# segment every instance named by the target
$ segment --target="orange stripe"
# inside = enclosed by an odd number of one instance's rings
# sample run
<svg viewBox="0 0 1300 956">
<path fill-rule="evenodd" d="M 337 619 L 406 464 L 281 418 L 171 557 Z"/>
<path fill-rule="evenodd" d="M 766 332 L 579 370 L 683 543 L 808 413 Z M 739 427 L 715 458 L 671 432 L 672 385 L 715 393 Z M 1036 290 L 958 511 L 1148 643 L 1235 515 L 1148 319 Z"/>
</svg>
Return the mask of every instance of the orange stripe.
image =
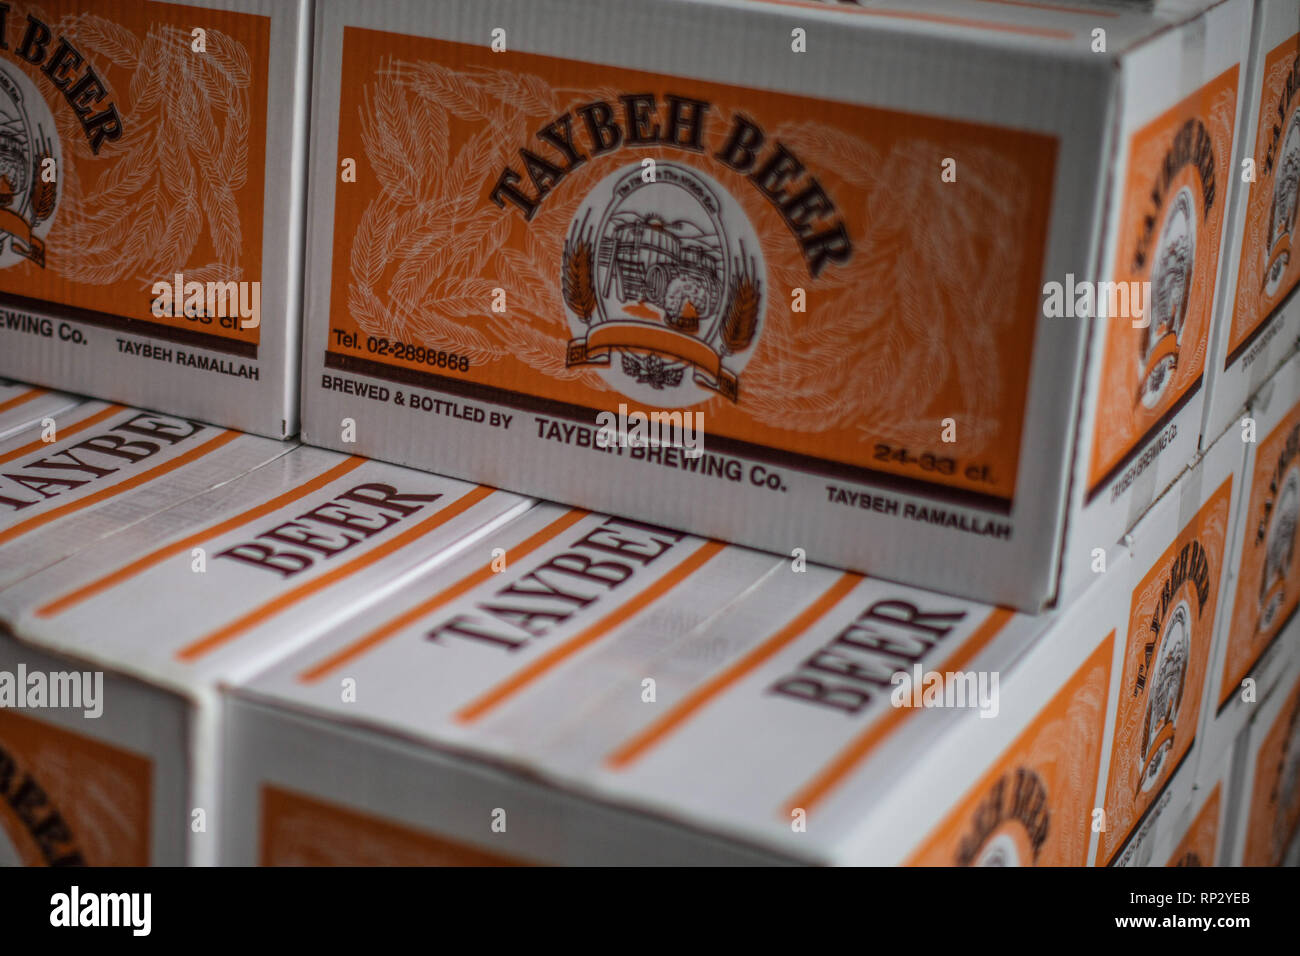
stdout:
<svg viewBox="0 0 1300 956">
<path fill-rule="evenodd" d="M 165 474 L 169 473 L 227 444 L 240 436 L 240 432 L 227 430 L 206 442 L 175 458 L 114 485 L 19 523 L 0 533 L 0 544 L 4 544 L 36 528 L 115 496 L 122 494 Z"/>
<path fill-rule="evenodd" d="M 6 401 L 0 403 L 0 413 L 6 412 L 13 408 L 30 401 L 42 395 L 47 394 L 47 390 L 42 388 L 32 387 L 26 391 L 19 395 Z"/>
<path fill-rule="evenodd" d="M 427 533 L 460 515 L 494 492 L 490 487 L 479 486 L 451 504 L 369 552 L 321 576 L 287 592 L 242 615 L 234 621 L 179 650 L 175 655 L 180 661 L 192 662 L 236 638 L 271 617 L 318 592 L 379 561 Z"/>
<path fill-rule="evenodd" d="M 40 617 L 54 616 L 178 554 L 182 554 L 208 539 L 222 535 L 242 525 L 258 519 L 310 494 L 357 468 L 367 460 L 359 456 L 352 456 L 311 481 L 232 518 L 153 552 L 129 564 L 39 608 L 35 613 Z"/>
<path fill-rule="evenodd" d="M 599 639 L 655 601 L 697 570 L 726 546 L 722 542 L 708 541 L 675 568 L 639 594 L 575 636 L 572 640 L 553 649 L 458 712 L 456 719 L 462 723 L 471 723 L 583 648 Z"/>
<path fill-rule="evenodd" d="M 56 440 L 75 434 L 100 422 L 125 409 L 126 406 L 114 404 L 81 421 L 56 429 Z M 38 440 L 0 455 L 0 464 L 4 464 L 33 452 L 48 448 L 54 443 Z"/>
<path fill-rule="evenodd" d="M 606 764 L 615 769 L 622 769 L 639 758 L 719 694 L 770 658 L 787 645 L 802 635 L 852 591 L 863 579 L 862 575 L 849 572 L 844 574 L 815 601 L 773 636 L 685 698 L 664 716 L 622 746 L 607 758 Z"/>
<path fill-rule="evenodd" d="M 497 573 L 492 566 L 495 562 L 490 562 L 416 606 L 389 621 L 360 639 L 346 646 L 300 674 L 297 679 L 303 683 L 315 682 L 340 666 L 358 657 L 423 616 L 453 601 L 491 578 Z M 507 563 L 520 559 L 554 538 L 589 514 L 586 510 L 572 509 L 506 552 Z"/>
<path fill-rule="evenodd" d="M 890 733 L 902 722 L 914 713 L 914 708 L 891 708 L 843 750 L 790 801 L 785 817 L 797 807 L 808 811 L 836 786 Z M 939 670 L 959 670 L 990 642 L 1014 615 L 1014 611 L 996 607 L 951 658 L 939 665 Z"/>
</svg>

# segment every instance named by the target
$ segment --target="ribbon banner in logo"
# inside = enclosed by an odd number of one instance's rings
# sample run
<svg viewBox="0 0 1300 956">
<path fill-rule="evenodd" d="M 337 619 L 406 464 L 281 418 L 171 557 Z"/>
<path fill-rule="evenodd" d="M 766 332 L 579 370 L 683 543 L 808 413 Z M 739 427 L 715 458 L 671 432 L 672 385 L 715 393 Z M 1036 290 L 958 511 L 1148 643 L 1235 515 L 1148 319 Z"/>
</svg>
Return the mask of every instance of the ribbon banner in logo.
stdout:
<svg viewBox="0 0 1300 956">
<path fill-rule="evenodd" d="M 668 328 L 637 321 L 616 319 L 594 325 L 587 336 L 570 339 L 567 347 L 566 364 L 571 367 L 581 365 L 609 365 L 611 353 L 616 350 L 655 354 L 686 362 L 695 369 L 694 379 L 697 384 L 715 391 L 734 402 L 738 396 L 738 380 L 735 374 L 722 366 L 722 356 L 699 338 Z"/>
</svg>

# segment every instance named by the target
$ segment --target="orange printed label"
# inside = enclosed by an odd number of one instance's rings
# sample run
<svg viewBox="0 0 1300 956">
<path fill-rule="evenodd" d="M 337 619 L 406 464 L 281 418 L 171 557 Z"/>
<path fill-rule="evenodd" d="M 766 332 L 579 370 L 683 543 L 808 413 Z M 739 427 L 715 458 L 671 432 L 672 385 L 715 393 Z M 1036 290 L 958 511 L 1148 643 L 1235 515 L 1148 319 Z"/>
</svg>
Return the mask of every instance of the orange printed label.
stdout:
<svg viewBox="0 0 1300 956">
<path fill-rule="evenodd" d="M 1120 239 L 1112 274 L 1120 292 L 1115 298 L 1117 315 L 1106 315 L 1107 329 L 1088 479 L 1089 495 L 1097 493 L 1200 387 L 1206 359 L 1224 216 L 1230 178 L 1239 67 L 1234 66 L 1134 134 L 1129 147 L 1128 172 L 1118 228 Z"/>
<path fill-rule="evenodd" d="M 1277 718 L 1260 743 L 1256 756 L 1255 776 L 1251 793 L 1242 864 L 1252 866 L 1277 866 L 1287 857 L 1295 859 L 1297 838 L 1300 827 L 1300 683 L 1296 683 Z"/>
<path fill-rule="evenodd" d="M 1115 636 L 1113 631 L 910 859 L 910 865 L 1059 866 L 1085 866 L 1091 831 L 1091 811 L 1095 798 Z"/>
<path fill-rule="evenodd" d="M 1106 828 L 1100 835 L 1097 864 L 1108 864 L 1189 751 L 1194 740 L 1213 633 L 1231 496 L 1231 477 L 1212 496 L 1147 573 L 1133 592 L 1105 800 Z"/>
<path fill-rule="evenodd" d="M 1242 521 L 1240 570 L 1230 625 L 1218 704 L 1225 705 L 1300 604 L 1300 562 L 1296 553 L 1297 520 L 1300 516 L 1300 405 L 1296 406 L 1258 446 L 1256 454 L 1246 518 Z"/>
<path fill-rule="evenodd" d="M 0 865 L 147 866 L 150 862 L 152 764 L 149 759 L 9 710 L 0 708 Z"/>
<path fill-rule="evenodd" d="M 1216 783 L 1209 797 L 1170 858 L 1168 865 L 1179 867 L 1202 867 L 1215 865 L 1219 830 L 1221 786 Z"/>
<path fill-rule="evenodd" d="M 95 13 L 82 0 L 44 0 L 39 4 L 16 1 L 0 7 L 0 303 L 22 307 L 38 299 L 63 317 L 256 357 L 259 329 L 241 327 L 241 293 L 251 308 L 254 282 L 260 295 L 270 18 L 139 0 L 120 0 Z M 201 27 L 203 52 L 193 49 Z M 173 290 L 163 299 L 158 282 Z"/>
<path fill-rule="evenodd" d="M 1057 144 L 1043 135 L 469 45 L 349 28 L 344 32 L 338 156 L 356 159 L 356 181 L 336 191 L 328 366 L 592 424 L 598 411 L 700 410 L 711 449 L 779 461 L 804 470 L 968 492 L 1005 508 L 1014 494 Z M 940 443 L 938 422 L 950 416 L 961 422 L 957 443 Z M 962 156 L 956 182 L 943 182 L 942 160 Z"/>
<path fill-rule="evenodd" d="M 261 866 L 492 866 L 517 865 L 521 862 L 352 810 L 323 802 L 272 786 L 262 786 Z"/>
<path fill-rule="evenodd" d="M 1228 348 L 1225 367 L 1230 366 L 1245 350 L 1300 278 L 1300 257 L 1292 249 L 1297 221 L 1297 199 L 1300 194 L 1300 115 L 1297 111 L 1300 87 L 1300 35 L 1292 36 L 1266 54 L 1261 78 L 1258 126 L 1252 154 L 1256 178 L 1249 185 Z"/>
</svg>

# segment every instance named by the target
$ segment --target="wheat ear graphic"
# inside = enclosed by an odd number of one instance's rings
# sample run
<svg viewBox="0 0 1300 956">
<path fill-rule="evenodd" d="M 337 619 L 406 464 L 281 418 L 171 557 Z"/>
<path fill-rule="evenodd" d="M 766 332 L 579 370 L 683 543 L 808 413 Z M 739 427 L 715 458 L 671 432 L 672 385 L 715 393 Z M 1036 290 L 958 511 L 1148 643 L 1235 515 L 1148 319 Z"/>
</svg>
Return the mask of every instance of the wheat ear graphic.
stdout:
<svg viewBox="0 0 1300 956">
<path fill-rule="evenodd" d="M 562 285 L 565 302 L 584 324 L 588 324 L 596 306 L 596 296 L 594 282 L 594 251 L 591 233 L 588 227 L 590 216 L 589 212 L 574 229 L 566 241 L 563 252 L 563 267 Z"/>
<path fill-rule="evenodd" d="M 754 275 L 758 268 L 752 258 L 747 264 L 743 258 L 744 252 L 742 242 L 741 251 L 742 256 L 737 262 L 737 274 L 731 279 L 728 306 L 721 328 L 721 339 L 722 351 L 727 354 L 734 354 L 745 351 L 752 343 L 757 327 L 761 297 L 761 283 Z"/>
<path fill-rule="evenodd" d="M 142 39 L 104 17 L 82 12 L 61 18 L 56 30 L 105 66 L 105 74 L 125 77 L 114 91 L 122 111 L 123 137 L 105 142 L 96 157 L 81 134 L 73 111 L 61 111 L 56 120 L 65 151 L 58 227 L 48 239 L 52 262 L 65 278 L 82 283 L 110 284 L 135 275 L 146 284 L 179 270 L 196 278 L 239 279 L 243 229 L 236 197 L 248 176 L 252 58 L 244 46 L 223 32 L 209 29 L 206 56 L 194 57 L 188 30 L 154 24 Z M 201 240 L 211 249 L 216 262 L 192 262 Z"/>
</svg>

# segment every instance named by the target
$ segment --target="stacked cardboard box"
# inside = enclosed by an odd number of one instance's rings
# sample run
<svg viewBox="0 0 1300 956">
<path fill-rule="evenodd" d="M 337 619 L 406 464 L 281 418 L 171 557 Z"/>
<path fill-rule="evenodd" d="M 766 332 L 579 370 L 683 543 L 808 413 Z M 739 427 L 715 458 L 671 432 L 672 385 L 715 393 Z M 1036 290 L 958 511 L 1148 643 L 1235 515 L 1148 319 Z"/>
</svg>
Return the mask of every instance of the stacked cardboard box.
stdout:
<svg viewBox="0 0 1300 956">
<path fill-rule="evenodd" d="M 1242 445 L 1233 437 L 1213 446 L 1174 493 L 1161 498 L 1079 602 L 1050 616 L 1031 616 L 845 572 L 796 565 L 621 520 L 542 506 L 480 543 L 482 566 L 439 568 L 395 598 L 382 617 L 350 618 L 232 692 L 227 755 L 227 859 L 234 863 L 527 862 L 1111 863 L 1133 837 L 1172 852 L 1174 835 L 1142 830 L 1153 809 L 1191 801 L 1203 697 L 1242 467 Z M 491 574 L 488 548 L 499 549 L 508 568 Z"/>
<path fill-rule="evenodd" d="M 1212 319 L 1249 50 L 1251 4 L 1234 0 L 1170 3 L 1151 12 L 929 0 L 858 5 L 613 0 L 594 12 L 579 0 L 364 5 L 324 0 L 317 9 L 311 184 L 304 367 L 304 438 L 340 448 L 343 419 L 356 422 L 355 451 L 768 549 L 1034 612 L 1067 600 L 1089 581 L 1092 549 L 1117 540 L 1193 460 L 1205 407 Z M 668 447 L 625 446 L 622 441 L 657 413 Z"/>
<path fill-rule="evenodd" d="M 1255 0 L 1250 70 L 1246 82 L 1249 96 L 1239 116 L 1237 158 L 1225 249 L 1219 281 L 1218 309 L 1211 361 L 1211 392 L 1206 407 L 1205 435 L 1216 436 L 1240 417 L 1248 400 L 1260 389 L 1294 347 L 1300 332 L 1300 299 L 1292 294 L 1300 275 L 1300 259 L 1289 248 L 1296 226 L 1297 175 L 1300 170 L 1300 122 L 1297 118 L 1298 60 L 1300 53 L 1300 5 L 1291 0 Z"/>
<path fill-rule="evenodd" d="M 220 682 L 246 675 L 306 641 L 339 615 L 377 613 L 408 574 L 451 559 L 486 529 L 529 504 L 525 498 L 437 476 L 306 447 L 286 448 L 271 461 L 206 492 L 139 519 L 0 593 L 0 665 L 13 697 L 0 712 L 0 745 L 4 795 L 16 817 L 13 853 L 25 862 L 81 862 L 95 864 L 214 862 L 221 820 L 218 773 L 222 719 L 217 691 Z M 83 681 L 96 680 L 97 706 L 34 698 L 30 688 Z M 33 803 L 18 799 L 27 791 L 41 794 Z M 153 484 L 173 486 L 171 476 Z"/>
<path fill-rule="evenodd" d="M 307 93 L 310 56 L 310 0 L 99 0 L 14 0 L 0 7 L 0 113 L 4 142 L 0 219 L 0 375 L 166 411 L 277 438 L 296 434 Z"/>
<path fill-rule="evenodd" d="M 1185 0 L 1093 6 L 932 0 L 816 5 L 778 0 L 608 0 L 596 14 L 577 0 L 319 2 L 147 5 L 125 0 L 100 15 L 14 5 L 0 17 L 0 87 L 20 109 L 26 144 L 65 175 L 54 190 L 8 178 L 18 218 L 53 198 L 58 211 L 0 243 L 1 372 L 168 408 L 170 415 L 0 385 L 0 863 L 674 863 L 1200 865 L 1293 860 L 1300 813 L 1300 560 L 1300 370 L 1289 243 L 1298 204 L 1300 1 Z M 114 81 L 155 45 L 206 96 L 237 88 L 212 115 L 239 126 L 251 172 L 200 217 L 256 222 L 254 233 L 200 235 L 187 267 L 211 252 L 213 276 L 265 274 L 273 323 L 247 328 L 198 311 L 148 318 L 125 306 L 155 232 L 116 251 L 55 260 L 105 223 L 84 211 L 92 178 L 111 200 L 136 188 L 113 164 L 136 158 L 157 97 L 149 70 L 106 87 L 125 132 L 88 151 L 52 90 L 85 68 Z M 303 403 L 305 439 L 396 464 L 224 431 L 191 417 L 279 436 L 292 432 L 307 24 L 315 20 Z M 197 390 L 186 355 L 243 355 L 263 377 L 217 367 Z M 183 198 L 184 162 L 160 172 L 163 194 Z M 281 150 L 260 123 L 275 105 L 288 120 Z M 546 495 L 547 504 L 462 479 Z M 158 130 L 190 115 L 158 107 Z"/>
</svg>

